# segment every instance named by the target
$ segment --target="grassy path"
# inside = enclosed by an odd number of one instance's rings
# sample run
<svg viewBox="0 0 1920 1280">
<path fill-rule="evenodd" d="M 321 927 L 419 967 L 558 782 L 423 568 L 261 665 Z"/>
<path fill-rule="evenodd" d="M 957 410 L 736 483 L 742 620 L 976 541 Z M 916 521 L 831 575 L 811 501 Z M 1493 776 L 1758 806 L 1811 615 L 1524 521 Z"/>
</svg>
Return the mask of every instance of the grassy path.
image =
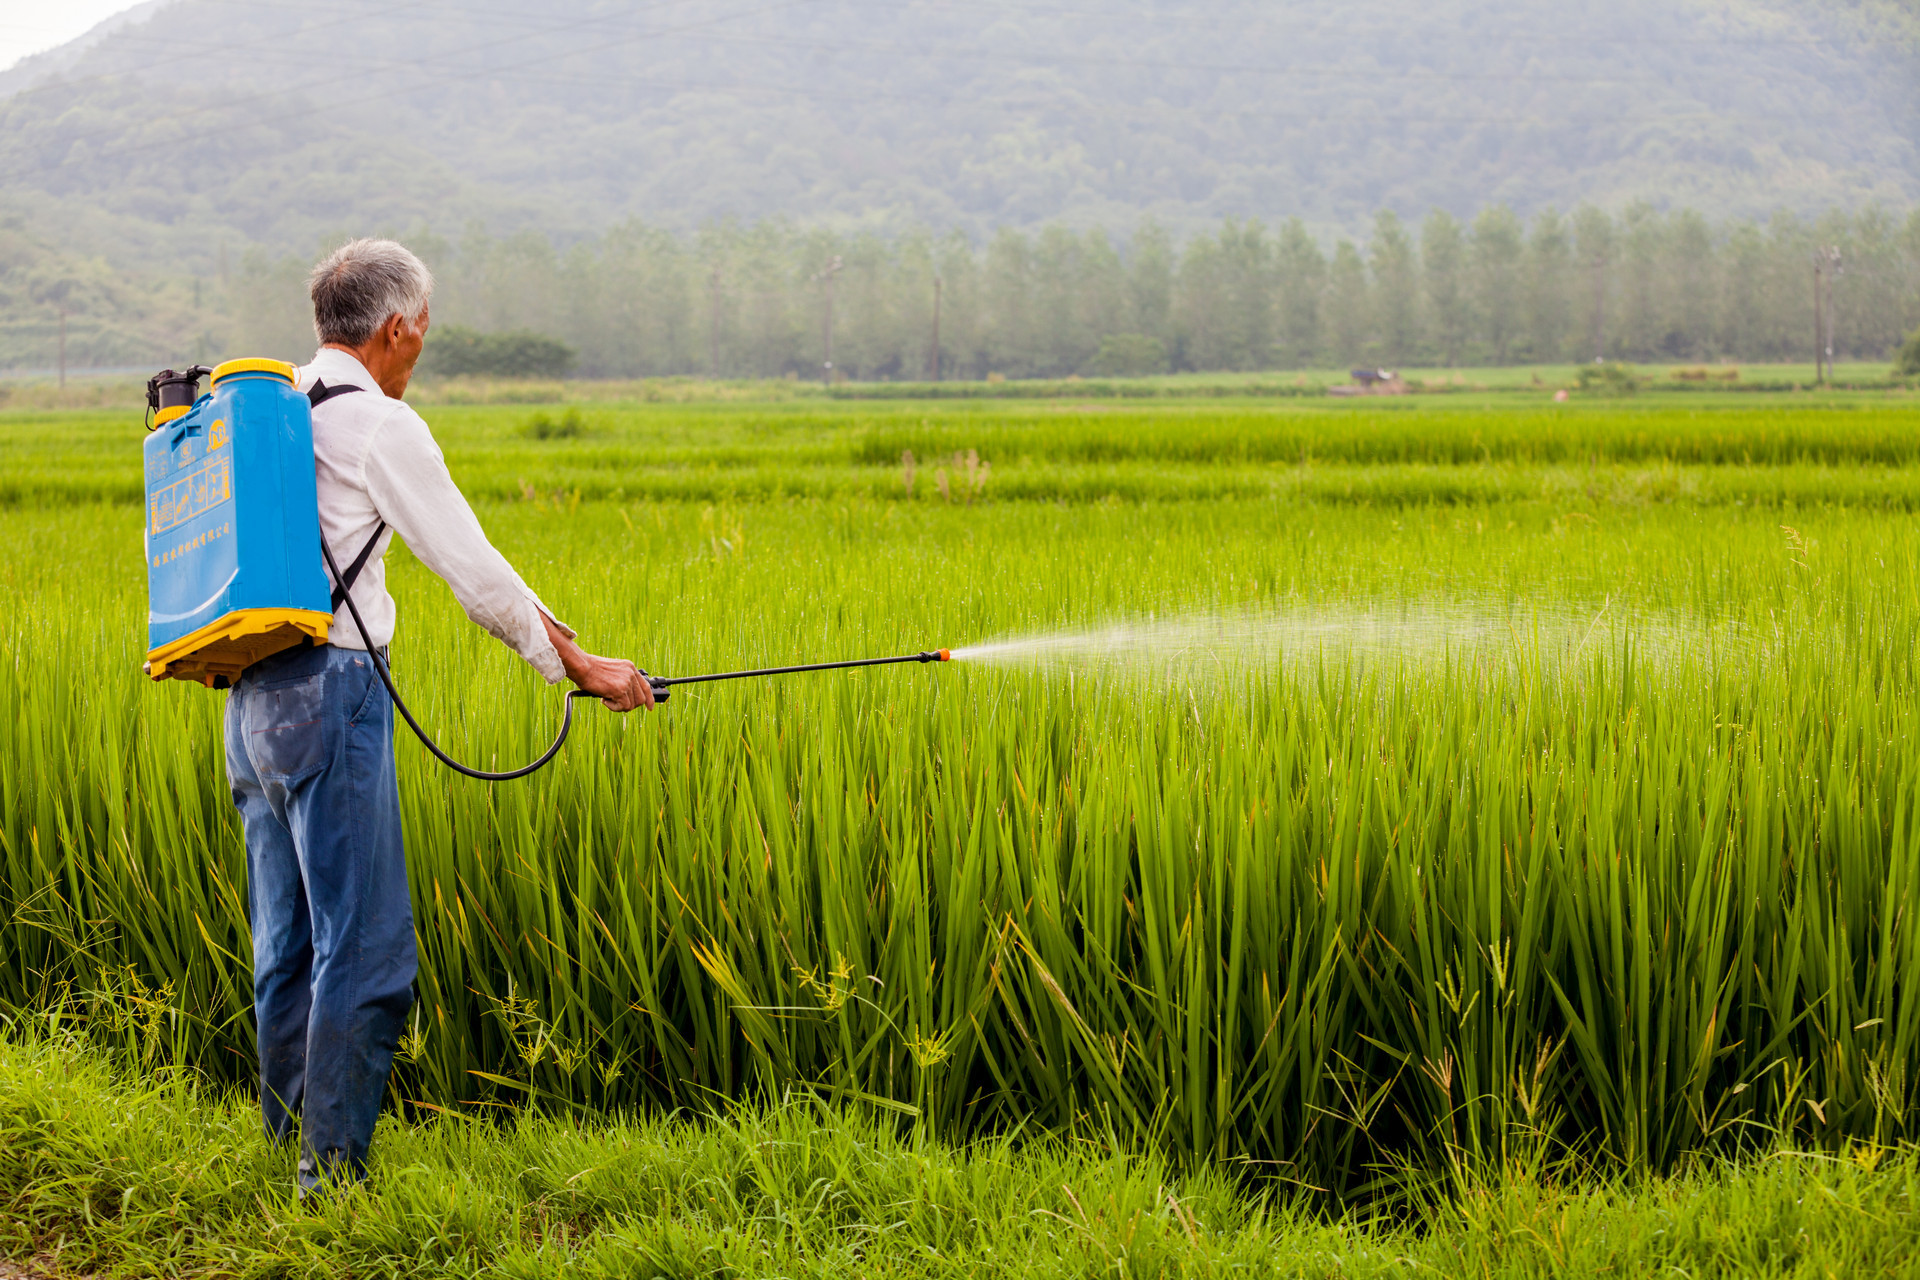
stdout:
<svg viewBox="0 0 1920 1280">
<path fill-rule="evenodd" d="M 1654 1181 L 1585 1180 L 1572 1192 L 1520 1171 L 1432 1202 L 1399 1225 L 1332 1220 L 1236 1188 L 1217 1172 L 1183 1176 L 1150 1159 L 1119 1157 L 1091 1143 L 996 1143 L 955 1150 L 800 1099 L 716 1116 L 572 1121 L 521 1114 L 503 1125 L 449 1118 L 382 1127 L 372 1189 L 317 1204 L 291 1200 L 292 1153 L 262 1139 L 249 1098 L 197 1088 L 189 1078 L 120 1075 L 82 1042 L 16 1031 L 0 1042 L 0 1258 L 0 1276 L 776 1276 L 780 1277 L 1154 1275 L 1393 1276 L 1894 1276 L 1915 1274 L 1920 1228 L 1911 1203 L 1920 1167 L 1913 1150 L 1862 1149 L 1850 1160 L 1791 1154 Z"/>
</svg>

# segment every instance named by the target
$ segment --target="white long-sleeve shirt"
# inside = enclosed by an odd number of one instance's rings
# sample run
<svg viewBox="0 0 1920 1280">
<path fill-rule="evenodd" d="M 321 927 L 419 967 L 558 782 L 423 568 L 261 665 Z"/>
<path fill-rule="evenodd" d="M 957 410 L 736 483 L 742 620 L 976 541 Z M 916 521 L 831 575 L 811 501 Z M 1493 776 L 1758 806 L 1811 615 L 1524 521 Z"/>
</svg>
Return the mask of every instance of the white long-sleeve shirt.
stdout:
<svg viewBox="0 0 1920 1280">
<path fill-rule="evenodd" d="M 525 658 L 551 684 L 563 679 L 563 667 L 541 619 L 552 614 L 488 540 L 470 506 L 455 485 L 426 423 L 408 404 L 385 396 L 372 376 L 352 354 L 326 347 L 296 373 L 298 389 L 307 394 L 316 382 L 360 387 L 360 391 L 327 399 L 312 411 L 320 532 L 344 574 L 383 520 L 389 526 L 353 584 L 352 595 L 375 647 L 390 644 L 395 630 L 397 606 L 386 588 L 383 558 L 396 531 L 419 560 L 448 584 L 470 619 Z M 329 644 L 363 650 L 367 645 L 343 604 L 329 633 Z M 556 621 L 564 635 L 575 634 Z"/>
</svg>

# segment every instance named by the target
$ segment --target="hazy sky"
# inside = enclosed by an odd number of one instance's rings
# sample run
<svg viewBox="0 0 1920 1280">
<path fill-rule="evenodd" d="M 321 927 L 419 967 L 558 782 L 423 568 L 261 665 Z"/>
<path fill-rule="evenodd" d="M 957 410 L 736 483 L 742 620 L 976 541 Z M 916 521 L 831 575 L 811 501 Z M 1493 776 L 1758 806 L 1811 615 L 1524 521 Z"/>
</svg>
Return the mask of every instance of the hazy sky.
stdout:
<svg viewBox="0 0 1920 1280">
<path fill-rule="evenodd" d="M 80 35 L 97 23 L 117 12 L 132 7 L 136 0 L 0 0 L 0 70 L 10 66 L 21 58 L 63 43 Z"/>
</svg>

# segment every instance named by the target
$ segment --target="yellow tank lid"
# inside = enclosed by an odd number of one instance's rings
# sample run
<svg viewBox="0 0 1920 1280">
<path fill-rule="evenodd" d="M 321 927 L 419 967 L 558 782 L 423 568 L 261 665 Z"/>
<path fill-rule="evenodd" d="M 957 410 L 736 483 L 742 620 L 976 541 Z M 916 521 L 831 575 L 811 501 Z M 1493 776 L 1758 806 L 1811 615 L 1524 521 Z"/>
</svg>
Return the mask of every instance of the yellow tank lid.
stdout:
<svg viewBox="0 0 1920 1280">
<path fill-rule="evenodd" d="M 284 377 L 290 384 L 295 382 L 295 366 L 285 361 L 261 358 L 232 359 L 213 368 L 210 385 L 217 385 L 225 377 L 250 373 L 262 373 Z"/>
</svg>

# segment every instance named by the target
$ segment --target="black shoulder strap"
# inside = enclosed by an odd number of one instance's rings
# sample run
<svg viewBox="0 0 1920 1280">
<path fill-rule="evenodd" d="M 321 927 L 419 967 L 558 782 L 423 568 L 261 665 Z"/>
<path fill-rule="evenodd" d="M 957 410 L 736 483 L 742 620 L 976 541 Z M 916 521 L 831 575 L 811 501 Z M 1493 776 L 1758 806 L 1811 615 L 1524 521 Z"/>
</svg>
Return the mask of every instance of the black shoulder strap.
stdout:
<svg viewBox="0 0 1920 1280">
<path fill-rule="evenodd" d="M 344 602 L 347 594 L 367 562 L 380 538 L 387 529 L 386 523 L 381 521 L 358 555 L 344 572 L 341 579 L 332 590 L 332 610 L 337 613 Z"/>
<path fill-rule="evenodd" d="M 350 385 L 338 385 L 330 387 L 321 380 L 317 380 L 307 395 L 311 407 L 316 408 L 329 399 L 342 395 L 362 391 L 361 387 Z"/>
</svg>

